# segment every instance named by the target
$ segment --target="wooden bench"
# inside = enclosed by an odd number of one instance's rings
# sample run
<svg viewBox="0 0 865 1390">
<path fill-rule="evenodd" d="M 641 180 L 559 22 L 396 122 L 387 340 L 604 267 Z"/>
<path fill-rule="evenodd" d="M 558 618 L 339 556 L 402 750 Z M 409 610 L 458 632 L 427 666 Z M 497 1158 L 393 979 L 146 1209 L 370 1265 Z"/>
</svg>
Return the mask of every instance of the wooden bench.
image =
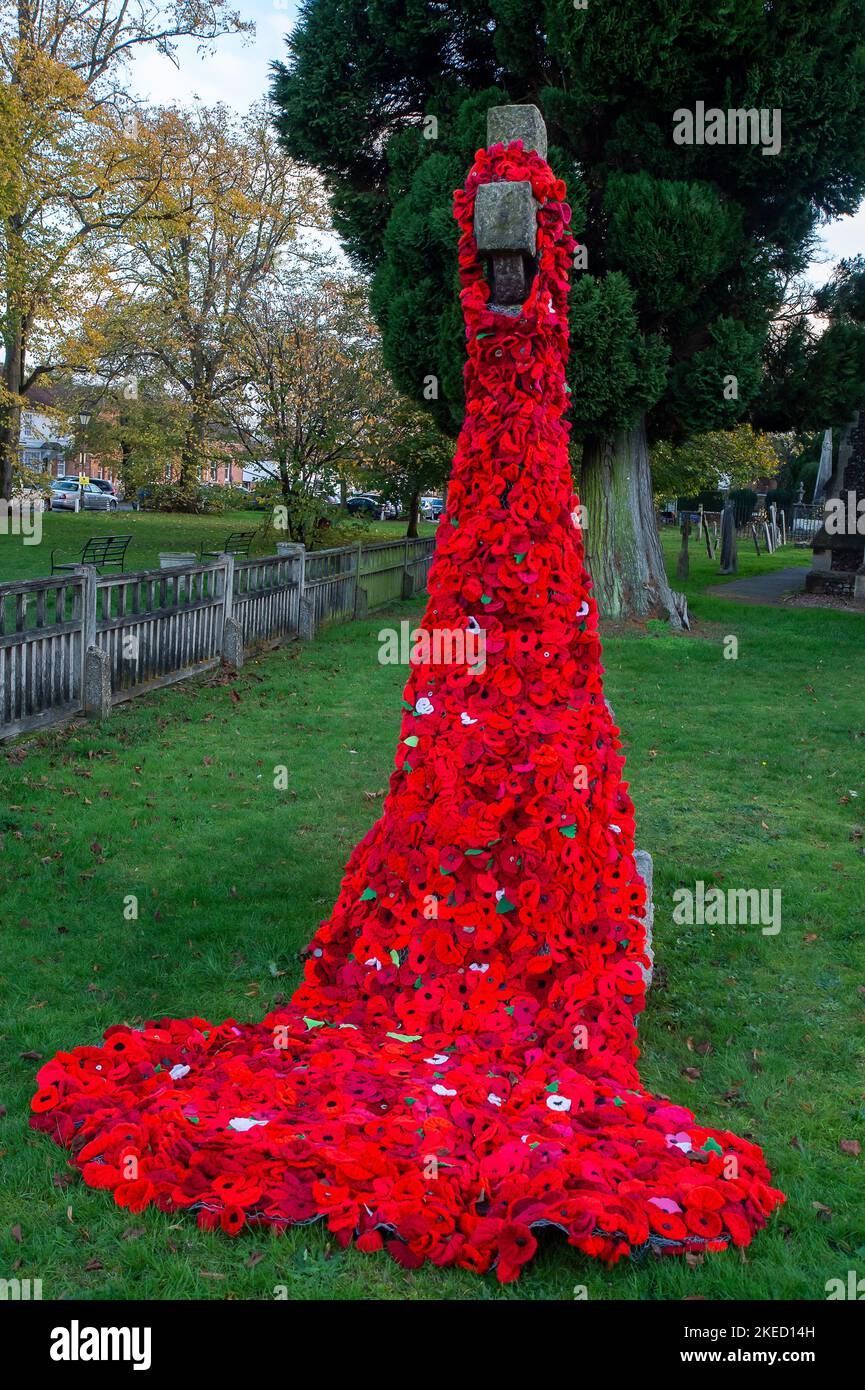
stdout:
<svg viewBox="0 0 865 1390">
<path fill-rule="evenodd" d="M 51 553 L 51 573 L 74 570 L 80 565 L 91 565 L 100 573 L 102 569 L 113 568 L 123 571 L 126 551 L 131 540 L 131 535 L 104 535 L 90 537 L 83 546 L 79 560 L 63 561 L 55 560 L 56 548 Z"/>
<path fill-rule="evenodd" d="M 226 553 L 238 556 L 249 557 L 253 540 L 257 534 L 256 530 L 250 531 L 238 531 L 229 533 L 224 544 L 218 550 L 205 550 L 203 544 L 200 550 L 200 557 L 202 561 L 208 558 L 216 558 L 221 554 Z"/>
</svg>

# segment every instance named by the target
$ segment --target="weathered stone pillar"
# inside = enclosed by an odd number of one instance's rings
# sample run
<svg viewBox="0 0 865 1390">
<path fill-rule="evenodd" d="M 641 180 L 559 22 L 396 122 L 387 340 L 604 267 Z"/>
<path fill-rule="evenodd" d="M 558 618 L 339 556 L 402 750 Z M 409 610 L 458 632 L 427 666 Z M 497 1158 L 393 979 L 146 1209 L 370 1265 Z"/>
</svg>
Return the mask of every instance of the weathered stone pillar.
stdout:
<svg viewBox="0 0 865 1390">
<path fill-rule="evenodd" d="M 646 887 L 646 900 L 645 915 L 643 922 L 645 929 L 645 949 L 649 959 L 649 965 L 642 968 L 647 991 L 652 984 L 654 960 L 653 939 L 654 906 L 653 897 L 653 861 L 651 855 L 644 850 L 634 849 L 634 857 L 637 870 L 643 880 Z"/>
<path fill-rule="evenodd" d="M 234 597 L 235 558 L 232 553 L 224 552 L 219 554 L 218 559 L 225 564 L 223 597 L 224 607 L 221 651 L 222 659 L 234 669 L 240 670 L 244 663 L 244 647 L 242 630 L 233 613 Z"/>
<path fill-rule="evenodd" d="M 97 627 L 97 572 L 93 566 L 76 566 L 74 573 L 82 577 L 81 701 L 85 715 L 101 720 L 109 717 L 112 708 L 111 689 L 111 674 L 109 653 L 96 645 Z"/>
<path fill-rule="evenodd" d="M 312 640 L 315 635 L 315 616 L 312 603 L 305 595 L 305 564 L 306 548 L 301 542 L 277 542 L 276 550 L 279 556 L 289 560 L 288 575 L 289 582 L 297 586 L 298 596 L 298 620 L 297 624 L 298 636 L 304 640 Z"/>
</svg>

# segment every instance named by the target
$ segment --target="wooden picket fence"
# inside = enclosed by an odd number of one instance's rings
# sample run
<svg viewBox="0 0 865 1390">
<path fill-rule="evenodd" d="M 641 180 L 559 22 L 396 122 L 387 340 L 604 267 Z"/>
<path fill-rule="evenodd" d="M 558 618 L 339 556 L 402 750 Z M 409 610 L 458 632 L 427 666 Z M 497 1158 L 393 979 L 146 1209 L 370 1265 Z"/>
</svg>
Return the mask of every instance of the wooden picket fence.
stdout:
<svg viewBox="0 0 865 1390">
<path fill-rule="evenodd" d="M 48 577 L 0 585 L 0 737 L 42 726 L 80 711 L 83 637 L 84 575 Z"/>
<path fill-rule="evenodd" d="M 0 740 L 38 729 L 83 713 L 106 715 L 112 704 L 203 672 L 225 660 L 241 665 L 245 648 L 298 636 L 310 638 L 321 624 L 360 616 L 425 588 L 432 558 L 434 537 L 306 553 L 302 547 L 281 547 L 291 553 L 246 559 L 229 555 L 176 568 L 98 576 L 89 566 L 63 575 L 0 584 Z"/>
<path fill-rule="evenodd" d="M 418 538 L 395 542 L 384 542 L 369 546 L 346 547 L 316 552 L 306 556 L 304 593 L 310 603 L 316 625 L 328 620 L 348 619 L 395 601 L 426 586 L 434 545 L 432 538 Z"/>
</svg>

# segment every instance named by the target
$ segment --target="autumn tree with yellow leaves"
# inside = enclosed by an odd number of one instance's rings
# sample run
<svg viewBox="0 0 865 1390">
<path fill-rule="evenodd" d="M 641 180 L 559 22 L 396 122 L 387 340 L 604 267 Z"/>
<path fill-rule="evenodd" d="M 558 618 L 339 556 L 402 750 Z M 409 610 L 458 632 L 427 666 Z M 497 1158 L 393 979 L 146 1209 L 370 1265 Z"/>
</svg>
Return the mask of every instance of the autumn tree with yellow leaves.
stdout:
<svg viewBox="0 0 865 1390">
<path fill-rule="evenodd" d="M 185 110 L 172 106 L 149 113 L 140 126 L 141 153 L 153 191 L 147 217 L 129 220 L 123 230 L 124 253 L 115 276 L 115 291 L 92 321 L 90 339 L 98 355 L 126 354 L 127 370 L 137 376 L 158 375 L 185 406 L 188 421 L 180 459 L 179 489 L 194 490 L 210 460 L 228 405 L 242 395 L 254 369 L 255 351 L 249 335 L 261 326 L 262 306 L 270 303 L 296 254 L 298 233 L 324 226 L 323 197 L 318 176 L 301 169 L 279 147 L 266 104 L 258 103 L 240 118 L 223 106 Z"/>
<path fill-rule="evenodd" d="M 22 406 L 29 389 L 60 370 L 90 366 L 78 336 L 83 312 L 103 294 L 111 276 L 111 244 L 118 232 L 148 215 L 162 176 L 154 150 L 141 140 L 134 104 L 124 87 L 126 64 L 135 52 L 147 46 L 172 56 L 177 39 L 191 36 L 205 46 L 222 33 L 251 28 L 224 0 L 18 0 L 0 5 L 0 345 L 3 357 L 0 379 L 0 497 L 10 497 Z"/>
<path fill-rule="evenodd" d="M 290 537 L 301 540 L 309 539 L 330 495 L 345 493 L 349 479 L 356 479 L 380 450 L 390 425 L 389 413 L 394 391 L 381 357 L 378 331 L 369 313 L 365 281 L 357 277 L 341 275 L 326 266 L 316 268 L 301 263 L 278 287 L 263 285 L 250 297 L 237 364 L 244 381 L 243 389 L 225 398 L 225 413 L 251 461 L 256 463 L 261 476 L 274 482 L 285 506 Z"/>
<path fill-rule="evenodd" d="M 692 497 L 703 491 L 715 491 L 746 486 L 758 479 L 772 477 L 778 472 L 782 461 L 770 436 L 753 430 L 750 425 L 744 424 L 730 431 L 712 431 L 695 435 L 678 446 L 662 440 L 653 447 L 651 455 L 653 485 L 656 502 L 681 496 Z"/>
</svg>

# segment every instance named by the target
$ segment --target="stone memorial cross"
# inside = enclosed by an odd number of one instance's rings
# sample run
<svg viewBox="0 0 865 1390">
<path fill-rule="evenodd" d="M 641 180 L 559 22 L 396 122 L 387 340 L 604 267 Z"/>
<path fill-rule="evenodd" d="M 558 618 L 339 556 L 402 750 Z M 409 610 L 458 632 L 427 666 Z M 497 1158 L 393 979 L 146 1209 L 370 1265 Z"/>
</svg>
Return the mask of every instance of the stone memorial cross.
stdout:
<svg viewBox="0 0 865 1390">
<path fill-rule="evenodd" d="M 490 308 L 516 317 L 527 296 L 535 271 L 537 204 L 528 180 L 503 180 L 482 185 L 478 188 L 475 199 L 474 232 L 479 255 L 487 262 L 491 291 Z M 547 153 L 546 127 L 540 112 L 534 105 L 507 105 L 490 108 L 487 117 L 487 145 L 508 144 L 521 138 L 525 150 L 534 150 L 545 160 Z M 651 983 L 653 968 L 652 940 L 654 911 L 652 857 L 645 851 L 637 849 L 634 854 L 636 867 L 646 886 L 646 949 L 650 963 L 643 971 L 647 989 Z"/>
<path fill-rule="evenodd" d="M 488 262 L 493 305 L 513 313 L 526 299 L 534 272 L 537 206 L 529 180 L 484 183 L 477 191 L 475 203 L 474 230 L 479 254 Z M 538 109 L 533 104 L 491 107 L 487 117 L 487 146 L 522 139 L 524 148 L 546 158 L 547 146 L 546 127 Z"/>
</svg>

